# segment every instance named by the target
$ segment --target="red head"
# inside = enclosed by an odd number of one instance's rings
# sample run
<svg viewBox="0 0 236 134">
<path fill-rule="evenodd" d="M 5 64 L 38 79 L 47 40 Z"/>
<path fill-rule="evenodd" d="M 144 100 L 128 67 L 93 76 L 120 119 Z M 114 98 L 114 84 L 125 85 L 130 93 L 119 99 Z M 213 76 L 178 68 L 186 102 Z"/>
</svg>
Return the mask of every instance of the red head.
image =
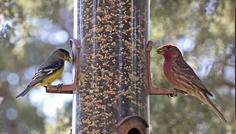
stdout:
<svg viewBox="0 0 236 134">
<path fill-rule="evenodd" d="M 164 45 L 160 47 L 156 50 L 157 53 L 164 56 L 165 59 L 182 58 L 182 57 L 181 53 L 177 47 L 172 45 L 171 45 L 168 44 Z"/>
</svg>

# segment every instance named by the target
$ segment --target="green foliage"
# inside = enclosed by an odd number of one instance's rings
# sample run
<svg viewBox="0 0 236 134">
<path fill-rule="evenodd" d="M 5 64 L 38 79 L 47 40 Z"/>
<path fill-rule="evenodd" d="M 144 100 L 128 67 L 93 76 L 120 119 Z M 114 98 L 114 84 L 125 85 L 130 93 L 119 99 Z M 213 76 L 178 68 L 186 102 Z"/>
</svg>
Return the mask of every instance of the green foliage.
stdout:
<svg viewBox="0 0 236 134">
<path fill-rule="evenodd" d="M 46 127 L 46 134 L 65 134 L 69 133 L 71 122 L 70 118 L 68 117 L 70 116 L 66 116 L 64 115 L 65 113 L 66 112 L 60 109 L 57 109 L 57 113 L 56 120 L 54 121 L 46 121 L 45 125 Z"/>
</svg>

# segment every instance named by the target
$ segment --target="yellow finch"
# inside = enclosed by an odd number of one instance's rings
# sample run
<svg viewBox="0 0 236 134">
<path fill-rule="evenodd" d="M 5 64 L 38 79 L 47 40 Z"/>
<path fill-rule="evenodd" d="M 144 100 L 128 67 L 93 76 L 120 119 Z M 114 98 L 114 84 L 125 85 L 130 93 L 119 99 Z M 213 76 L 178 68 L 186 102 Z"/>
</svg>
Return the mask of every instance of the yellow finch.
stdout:
<svg viewBox="0 0 236 134">
<path fill-rule="evenodd" d="M 69 55 L 69 52 L 63 49 L 58 49 L 54 51 L 49 57 L 40 67 L 38 70 L 38 71 L 33 77 L 31 82 L 30 83 L 23 92 L 19 94 L 16 98 L 20 97 L 20 96 L 24 97 L 31 89 L 36 87 L 39 86 L 47 86 L 45 85 L 51 86 L 51 83 L 57 79 L 62 73 L 64 69 L 64 61 L 68 61 L 71 62 L 72 60 Z"/>
</svg>

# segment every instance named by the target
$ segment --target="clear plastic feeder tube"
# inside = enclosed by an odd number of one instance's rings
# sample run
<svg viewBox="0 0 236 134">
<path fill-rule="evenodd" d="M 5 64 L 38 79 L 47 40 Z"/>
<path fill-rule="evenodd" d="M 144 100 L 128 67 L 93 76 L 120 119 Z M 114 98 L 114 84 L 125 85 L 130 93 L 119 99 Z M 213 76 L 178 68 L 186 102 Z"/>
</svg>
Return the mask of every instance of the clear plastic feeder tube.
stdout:
<svg viewBox="0 0 236 134">
<path fill-rule="evenodd" d="M 77 7 L 75 13 L 77 30 L 75 32 L 81 46 L 79 58 L 79 63 L 78 74 L 77 90 L 74 94 L 74 98 L 73 129 L 73 133 L 106 133 L 108 134 L 119 133 L 118 129 L 116 125 L 119 121 L 128 116 L 133 115 L 139 115 L 148 121 L 149 107 L 147 67 L 147 59 L 146 44 L 149 38 L 148 36 L 149 10 L 148 0 L 75 0 L 77 3 Z"/>
</svg>

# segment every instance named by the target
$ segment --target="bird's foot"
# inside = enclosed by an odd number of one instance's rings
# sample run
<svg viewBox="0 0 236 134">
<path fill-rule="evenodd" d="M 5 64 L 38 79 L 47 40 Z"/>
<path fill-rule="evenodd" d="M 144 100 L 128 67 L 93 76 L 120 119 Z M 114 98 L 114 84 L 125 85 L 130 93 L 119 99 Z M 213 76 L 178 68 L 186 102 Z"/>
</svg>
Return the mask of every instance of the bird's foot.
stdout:
<svg viewBox="0 0 236 134">
<path fill-rule="evenodd" d="M 62 92 L 61 91 L 63 87 L 62 88 L 63 83 L 59 84 L 58 83 L 57 90 L 58 92 Z"/>
<path fill-rule="evenodd" d="M 179 93 L 180 93 L 184 95 L 190 95 L 186 92 L 175 88 L 173 89 L 177 91 L 176 92 L 175 94 L 169 94 L 166 96 L 171 97 L 176 97 L 178 92 Z"/>
<path fill-rule="evenodd" d="M 176 89 L 176 95 L 177 93 L 177 92 L 183 94 L 184 95 L 188 95 L 188 93 L 184 91 L 174 88 L 175 91 Z"/>
<path fill-rule="evenodd" d="M 176 92 L 173 94 L 169 94 L 167 95 L 169 98 L 174 97 L 178 96 L 177 95 L 177 89 Z"/>
</svg>

